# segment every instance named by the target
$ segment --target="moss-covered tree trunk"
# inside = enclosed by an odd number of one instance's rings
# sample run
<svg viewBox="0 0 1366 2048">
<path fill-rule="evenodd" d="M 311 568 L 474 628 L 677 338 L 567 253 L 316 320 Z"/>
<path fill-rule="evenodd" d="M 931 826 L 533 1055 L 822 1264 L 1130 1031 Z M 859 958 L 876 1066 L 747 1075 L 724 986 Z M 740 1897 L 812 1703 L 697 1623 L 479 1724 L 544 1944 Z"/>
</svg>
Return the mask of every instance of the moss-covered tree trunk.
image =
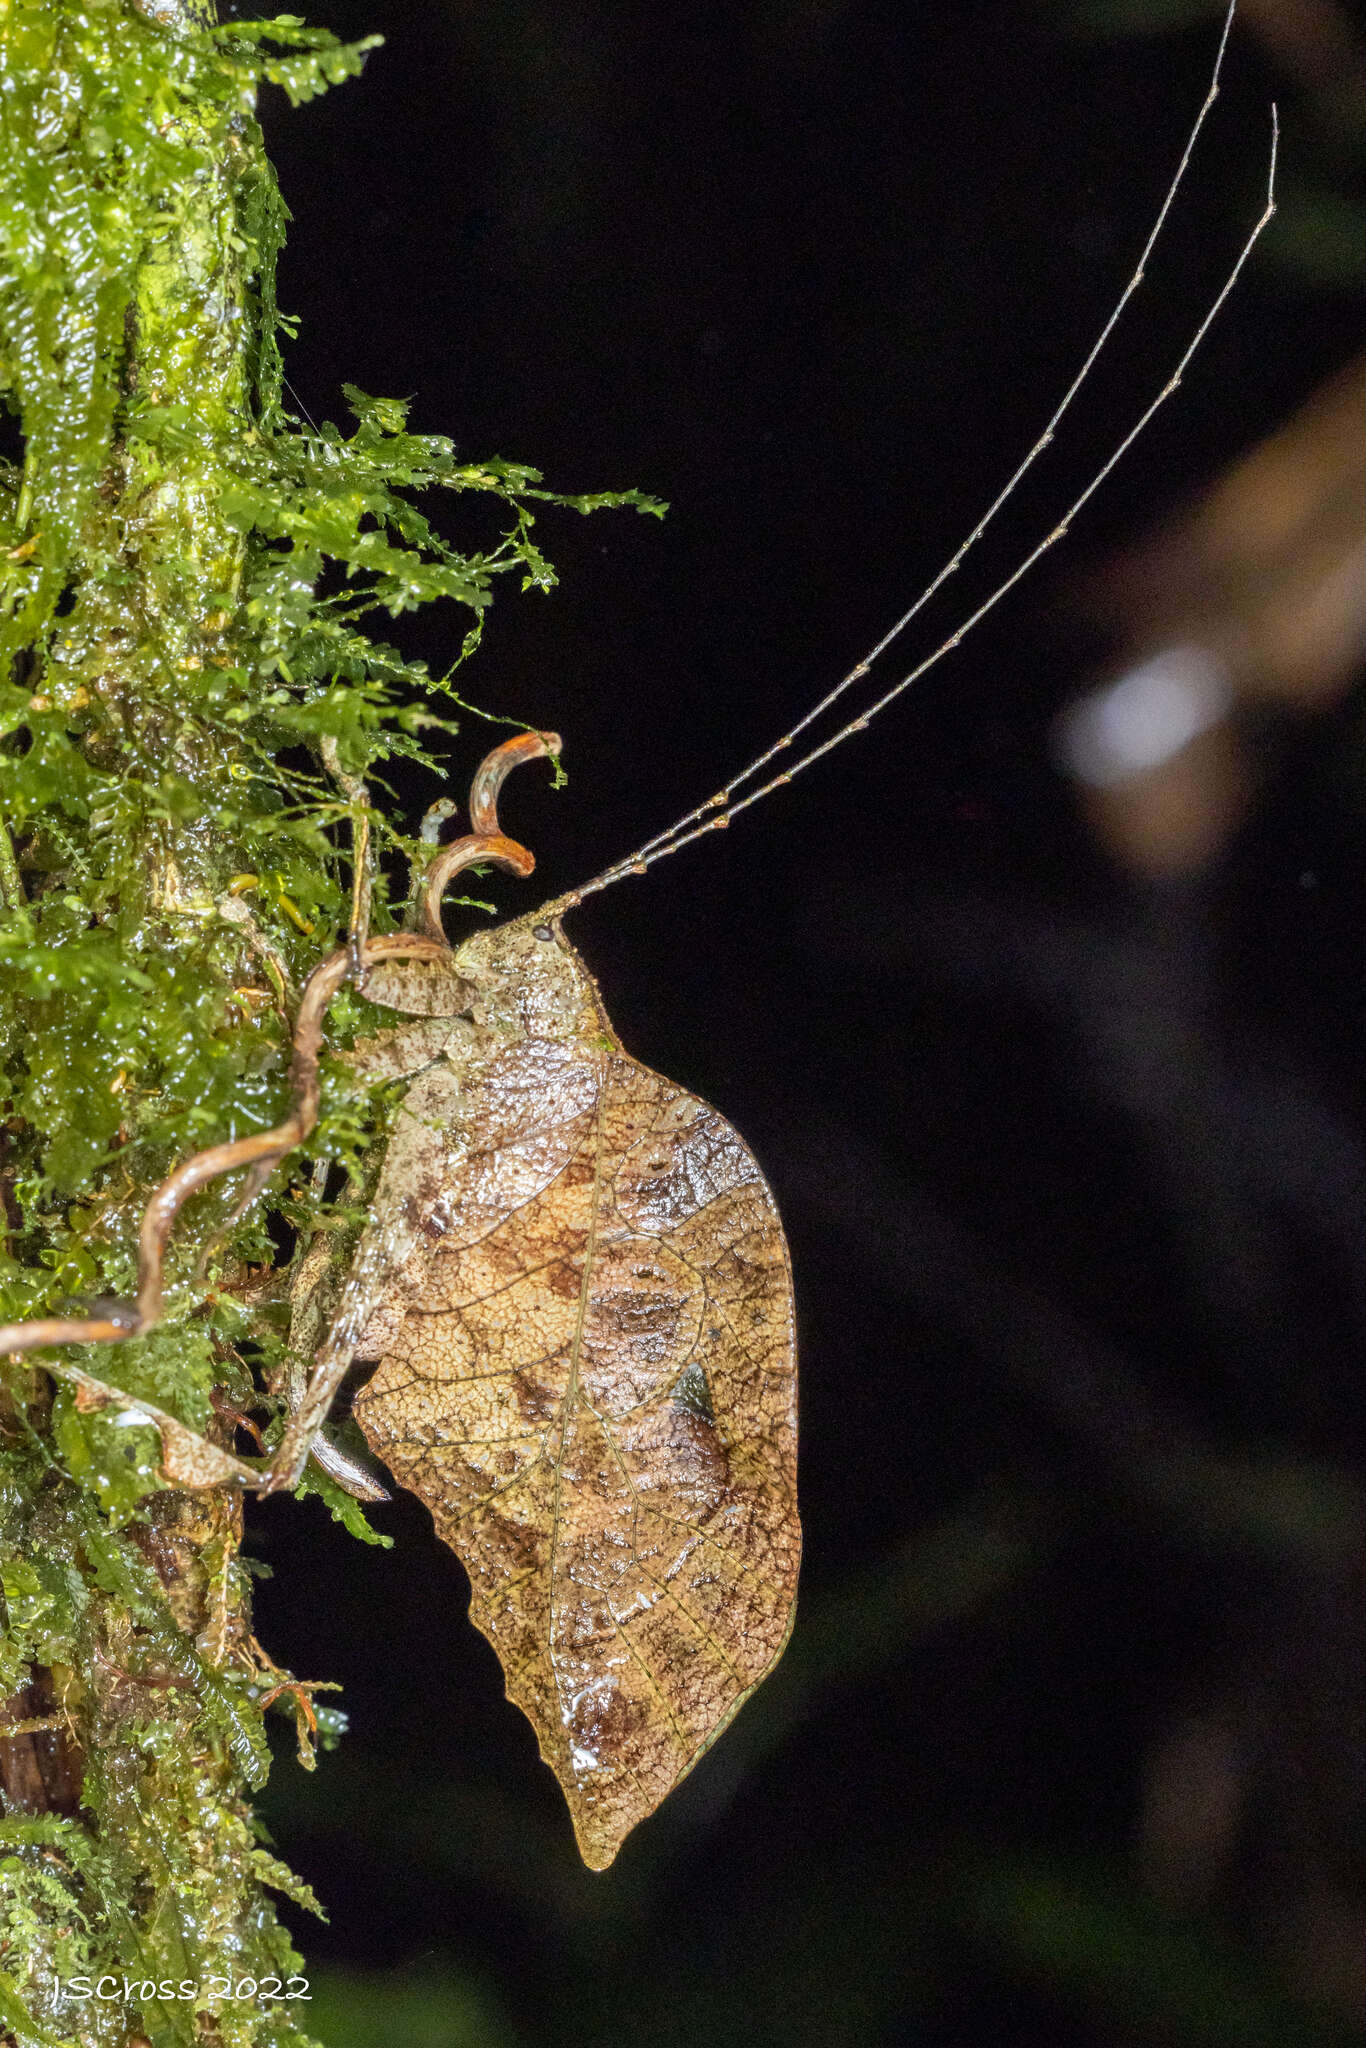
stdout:
<svg viewBox="0 0 1366 2048">
<path fill-rule="evenodd" d="M 307 430 L 282 410 L 272 276 L 283 216 L 252 111 L 262 78 L 303 100 L 359 69 L 362 51 L 284 20 L 216 26 L 196 0 L 0 0 L 0 391 L 15 428 L 0 482 L 0 1321 L 29 1320 L 135 1292 L 138 1225 L 149 1194 L 176 1159 L 205 1144 L 275 1124 L 284 1110 L 292 998 L 309 967 L 345 924 L 350 889 L 343 859 L 362 775 L 388 753 L 421 754 L 437 679 L 366 634 L 366 619 L 446 596 L 471 608 L 470 650 L 494 575 L 510 566 L 544 589 L 554 580 L 530 538 L 537 474 L 507 463 L 458 465 L 448 441 L 407 433 L 402 406 L 348 391 L 355 431 Z M 254 1838 L 247 1800 L 267 1769 L 263 1708 L 304 1709 L 252 1639 L 239 1493 L 168 1485 L 157 1433 L 117 1403 L 95 1409 L 62 1372 L 74 1363 L 223 1442 L 234 1410 L 282 1426 L 269 1390 L 289 1383 L 278 1246 L 304 1247 L 320 1218 L 319 1174 L 297 1160 L 271 1234 L 259 1211 L 234 1215 L 240 1184 L 202 1195 L 176 1230 L 162 1326 L 127 1343 L 0 1360 L 0 1795 L 0 2037 L 24 2043 L 295 2043 L 306 2007 L 283 1996 L 298 1962 L 274 1914 L 270 1889 L 303 1892 Z M 482 491 L 505 516 L 480 553 L 458 553 L 437 535 L 414 492 Z M 357 1169 L 375 1123 L 334 1078 L 311 1152 Z M 362 1535 L 358 1512 L 314 1469 L 308 1482 Z M 342 1032 L 365 1014 L 351 995 L 333 1007 Z M 374 817 L 381 844 L 409 845 Z M 373 916 L 392 924 L 381 883 Z"/>
<path fill-rule="evenodd" d="M 167 1159 L 168 1124 L 194 1132 L 204 1066 L 233 1070 L 273 989 L 216 910 L 252 853 L 221 808 L 224 792 L 253 773 L 243 727 L 204 713 L 239 666 L 247 543 L 203 454 L 253 432 L 248 277 L 261 261 L 248 236 L 261 171 L 247 109 L 196 85 L 203 12 L 183 0 L 145 0 L 136 8 L 9 5 L 0 12 L 8 189 L 5 364 L 25 443 L 10 504 L 4 848 L 11 970 L 6 1097 L 7 1264 L 24 1304 L 123 1278 L 139 1210 Z M 11 1372 L 5 1405 L 5 1722 L 20 1730 L 1 1743 L 0 2016 L 18 2040 L 283 2042 L 303 2005 L 261 1996 L 300 1967 L 264 1887 L 285 1875 L 254 1840 L 246 1797 L 266 1769 L 247 1577 L 240 1562 L 241 1497 L 228 1489 L 142 1494 L 156 1442 L 124 1429 L 132 1460 L 38 1371 Z M 151 1374 L 186 1422 L 215 1428 L 208 1393 L 230 1362 L 204 1326 L 160 1341 Z M 140 162 L 136 123 L 156 128 L 155 159 Z"/>
</svg>

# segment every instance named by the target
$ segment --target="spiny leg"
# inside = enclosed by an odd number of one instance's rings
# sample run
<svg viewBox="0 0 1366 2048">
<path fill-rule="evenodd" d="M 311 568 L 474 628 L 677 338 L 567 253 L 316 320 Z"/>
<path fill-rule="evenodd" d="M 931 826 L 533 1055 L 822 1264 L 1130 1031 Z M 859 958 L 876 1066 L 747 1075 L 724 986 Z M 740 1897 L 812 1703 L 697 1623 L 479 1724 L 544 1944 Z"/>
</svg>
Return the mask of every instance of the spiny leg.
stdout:
<svg viewBox="0 0 1366 2048">
<path fill-rule="evenodd" d="M 369 891 L 357 882 L 348 944 L 321 961 L 305 985 L 294 1026 L 290 1112 L 280 1124 L 262 1133 L 201 1151 L 178 1165 L 148 1200 L 140 1230 L 136 1300 L 99 1305 L 99 1313 L 83 1318 L 46 1318 L 0 1326 L 0 1355 L 14 1356 L 73 1343 L 120 1342 L 154 1329 L 162 1318 L 165 1249 L 180 1209 L 192 1195 L 222 1175 L 247 1167 L 251 1172 L 239 1213 L 260 1193 L 282 1158 L 306 1140 L 316 1125 L 320 1093 L 319 1065 L 326 1008 L 345 980 L 384 959 L 449 960 L 451 950 L 440 925 L 440 897 L 451 878 L 463 867 L 484 859 L 524 877 L 534 870 L 534 856 L 498 831 L 497 795 L 508 772 L 521 761 L 559 751 L 556 734 L 522 734 L 494 749 L 477 770 L 471 793 L 471 816 L 491 829 L 470 834 L 442 852 L 428 872 L 422 899 L 426 932 L 367 937 Z M 303 1388 L 275 1456 L 263 1474 L 190 1430 L 167 1412 L 60 1360 L 46 1368 L 74 1383 L 83 1406 L 111 1406 L 142 1416 L 161 1433 L 164 1471 L 175 1483 L 191 1486 L 237 1483 L 271 1493 L 296 1483 L 353 1354 L 335 1331 L 319 1352 L 316 1368 Z M 330 1443 L 319 1452 L 319 1463 L 358 1497 L 383 1497 L 383 1488 Z M 365 865 L 366 850 L 357 843 L 357 869 Z"/>
<path fill-rule="evenodd" d="M 350 972 L 350 952 L 343 947 L 322 962 L 307 982 L 296 1019 L 291 1073 L 292 1105 L 289 1115 L 274 1129 L 200 1152 L 183 1161 L 156 1190 L 145 1209 L 140 1230 L 137 1295 L 134 1301 L 99 1304 L 99 1313 L 83 1318 L 46 1318 L 0 1326 L 0 1355 L 14 1356 L 73 1343 L 114 1343 L 147 1333 L 162 1320 L 165 1248 L 181 1206 L 197 1191 L 222 1175 L 247 1166 L 262 1184 L 283 1156 L 307 1138 L 317 1121 L 322 1021 L 329 1002 Z M 202 1437 L 151 1402 L 129 1394 L 64 1361 L 52 1360 L 44 1368 L 76 1385 L 78 1402 L 87 1407 L 111 1406 L 143 1417 L 161 1433 L 164 1471 L 171 1483 L 193 1487 L 231 1483 L 259 1486 L 261 1473 Z M 450 952 L 445 943 L 417 934 L 393 934 L 366 942 L 366 959 L 402 957 L 445 960 Z"/>
<path fill-rule="evenodd" d="M 261 1484 L 262 1494 L 292 1489 L 296 1485 L 324 1419 L 353 1361 L 359 1329 L 344 1303 L 316 1357 L 315 1367 Z M 488 862 L 524 877 L 533 872 L 534 858 L 528 850 L 500 834 L 467 834 L 444 851 L 428 872 L 423 895 L 423 915 L 428 927 L 423 943 L 447 951 L 446 940 L 440 934 L 440 895 L 450 881 L 461 869 L 478 862 Z"/>
</svg>

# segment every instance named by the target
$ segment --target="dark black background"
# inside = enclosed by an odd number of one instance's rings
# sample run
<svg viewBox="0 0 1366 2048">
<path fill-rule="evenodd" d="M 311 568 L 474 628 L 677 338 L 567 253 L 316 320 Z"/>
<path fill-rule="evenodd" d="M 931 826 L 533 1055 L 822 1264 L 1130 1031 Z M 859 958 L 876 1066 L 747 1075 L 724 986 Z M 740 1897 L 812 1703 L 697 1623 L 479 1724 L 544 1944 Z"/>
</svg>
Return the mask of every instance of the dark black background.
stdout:
<svg viewBox="0 0 1366 2048">
<path fill-rule="evenodd" d="M 628 1048 L 725 1111 L 765 1163 L 791 1235 L 801 1326 L 805 1579 L 792 1659 L 605 1878 L 579 1868 L 562 1802 L 466 1613 L 466 1581 L 411 1501 L 377 1513 L 397 1547 L 362 1551 L 309 1503 L 256 1514 L 262 1639 L 298 1672 L 342 1678 L 353 1732 L 310 1781 L 281 1764 L 266 1807 L 283 1851 L 319 1887 L 332 1922 L 302 1936 L 318 1964 L 453 1971 L 487 2016 L 435 2022 L 431 2040 L 692 2040 L 725 2029 L 759 2042 L 1083 2043 L 1149 2037 L 1101 1966 L 1050 1964 L 1024 1927 L 1030 1871 L 1048 1870 L 1086 1899 L 1127 1886 L 1144 1751 L 1184 1686 L 1260 1592 L 1262 1563 L 1164 1504 L 1104 1444 L 1059 1353 L 1096 1346 L 1209 1442 L 1349 1459 L 1360 1445 L 1350 1254 L 1266 1222 L 1252 1295 L 1220 1283 L 1220 1223 L 1202 1274 L 1134 1126 L 1098 1077 L 1065 991 L 1110 975 L 1146 911 L 1090 842 L 1047 755 L 1048 721 L 1105 650 L 1060 597 L 1068 580 L 1217 473 L 1353 349 L 1361 298 L 1312 286 L 1270 252 L 1256 260 L 1187 381 L 1059 556 L 883 721 L 731 829 L 586 904 L 572 926 Z M 505 797 L 507 828 L 534 847 L 546 895 L 581 881 L 705 795 L 863 653 L 969 529 L 1041 426 L 1123 285 L 1207 84 L 1214 28 L 1151 40 L 1080 42 L 1022 1 L 774 0 L 739 6 L 621 0 L 332 0 L 327 26 L 387 38 L 361 80 L 296 113 L 268 94 L 262 118 L 294 220 L 280 294 L 303 323 L 286 368 L 308 414 L 343 421 L 342 382 L 413 399 L 412 420 L 468 453 L 530 460 L 568 491 L 636 485 L 671 501 L 667 521 L 547 511 L 538 532 L 564 580 L 549 598 L 502 589 L 462 688 L 479 704 L 564 734 L 568 787 L 524 769 Z M 1218 1027 L 1304 1067 L 1351 1122 L 1362 1002 L 1360 808 L 1351 710 L 1291 743 L 1217 885 Z M 1224 94 L 1143 295 L 1060 440 L 905 650 L 923 652 L 1046 529 L 1166 376 L 1259 209 L 1276 78 L 1236 31 Z M 465 627 L 455 614 L 406 624 L 404 644 L 444 667 Z M 454 795 L 494 735 L 471 719 L 449 751 Z M 1283 110 L 1288 178 L 1303 140 L 1292 95 Z M 410 823 L 439 788 L 403 788 Z"/>
</svg>

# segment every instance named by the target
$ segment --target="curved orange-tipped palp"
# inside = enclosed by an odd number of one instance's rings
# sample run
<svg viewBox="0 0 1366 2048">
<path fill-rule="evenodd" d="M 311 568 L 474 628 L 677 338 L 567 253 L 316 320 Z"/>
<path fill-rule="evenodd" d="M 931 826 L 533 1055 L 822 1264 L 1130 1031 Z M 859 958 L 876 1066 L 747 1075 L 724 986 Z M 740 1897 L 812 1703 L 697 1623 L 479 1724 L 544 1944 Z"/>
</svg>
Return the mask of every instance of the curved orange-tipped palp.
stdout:
<svg viewBox="0 0 1366 2048">
<path fill-rule="evenodd" d="M 497 811 L 497 800 L 504 781 L 513 768 L 525 761 L 558 756 L 563 745 L 557 732 L 523 732 L 493 749 L 482 761 L 472 781 L 469 802 L 470 823 L 474 834 L 502 837 Z"/>
</svg>

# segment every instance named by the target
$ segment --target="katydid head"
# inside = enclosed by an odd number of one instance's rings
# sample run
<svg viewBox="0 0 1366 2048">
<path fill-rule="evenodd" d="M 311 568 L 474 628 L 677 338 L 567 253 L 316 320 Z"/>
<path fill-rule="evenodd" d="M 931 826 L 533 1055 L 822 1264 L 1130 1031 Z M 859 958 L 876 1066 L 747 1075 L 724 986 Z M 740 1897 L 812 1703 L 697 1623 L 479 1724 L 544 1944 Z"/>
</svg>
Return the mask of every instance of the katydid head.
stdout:
<svg viewBox="0 0 1366 2048">
<path fill-rule="evenodd" d="M 469 1009 L 475 1023 L 498 1034 L 537 1039 L 575 1039 L 604 1026 L 594 983 L 553 914 L 541 909 L 501 925 L 477 932 L 454 949 L 453 969 L 475 992 Z"/>
</svg>

